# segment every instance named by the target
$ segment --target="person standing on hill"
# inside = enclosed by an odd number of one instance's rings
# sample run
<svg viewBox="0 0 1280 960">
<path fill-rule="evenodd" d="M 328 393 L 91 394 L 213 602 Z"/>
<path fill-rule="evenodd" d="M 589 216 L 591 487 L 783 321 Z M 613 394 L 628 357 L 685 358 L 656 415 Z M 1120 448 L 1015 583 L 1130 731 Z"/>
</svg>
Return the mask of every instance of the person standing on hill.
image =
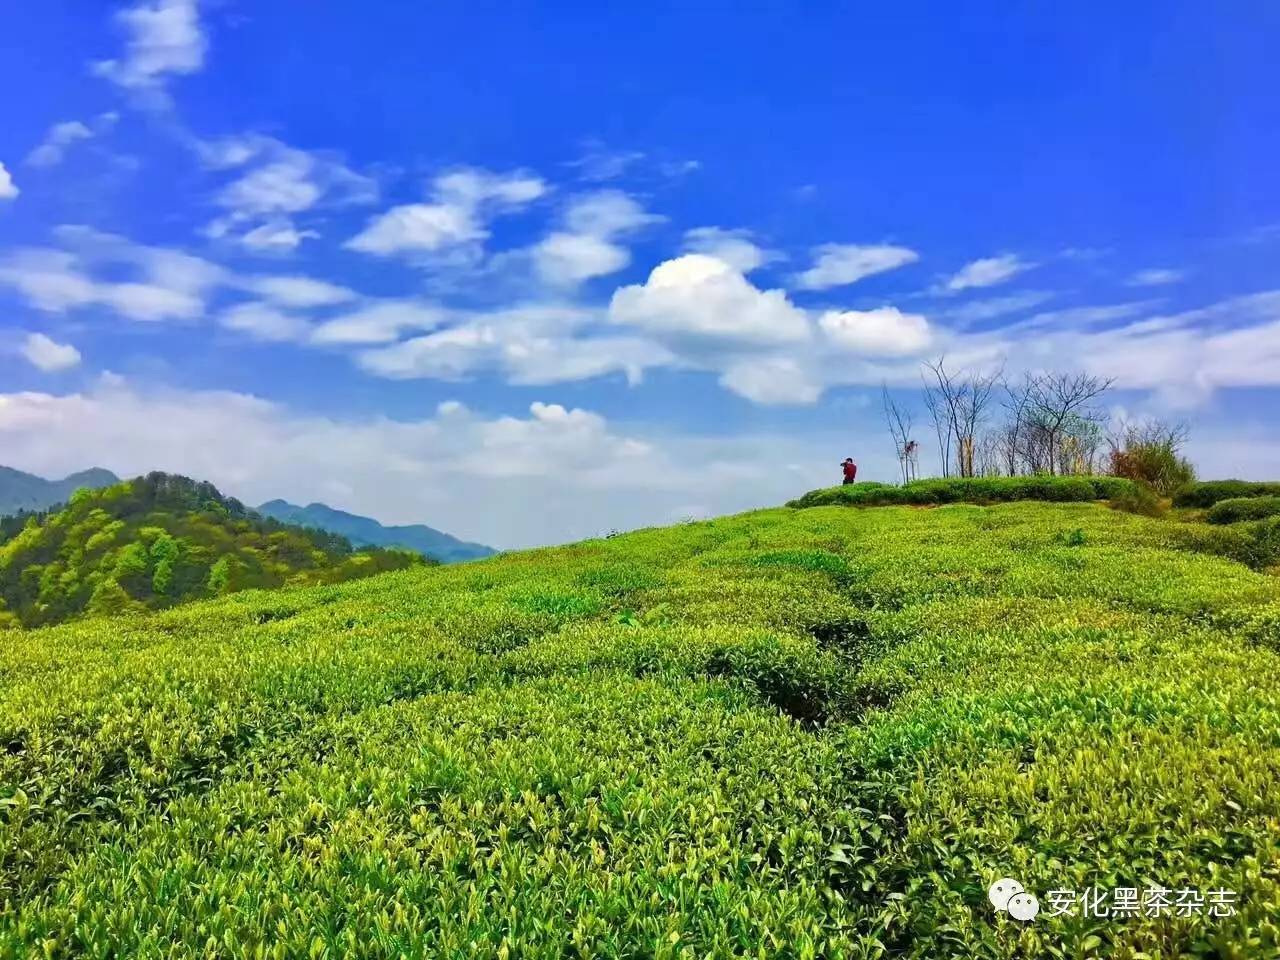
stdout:
<svg viewBox="0 0 1280 960">
<path fill-rule="evenodd" d="M 843 484 L 845 485 L 854 483 L 856 479 L 857 469 L 856 463 L 850 458 L 846 458 L 841 464 L 843 475 Z"/>
</svg>

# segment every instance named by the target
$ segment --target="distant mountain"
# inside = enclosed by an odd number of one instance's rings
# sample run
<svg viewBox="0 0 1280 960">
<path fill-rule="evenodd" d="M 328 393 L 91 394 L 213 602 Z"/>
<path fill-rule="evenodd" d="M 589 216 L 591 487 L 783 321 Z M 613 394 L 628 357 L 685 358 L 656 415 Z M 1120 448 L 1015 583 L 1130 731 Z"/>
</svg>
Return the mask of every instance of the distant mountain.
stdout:
<svg viewBox="0 0 1280 960">
<path fill-rule="evenodd" d="M 107 469 L 95 468 L 74 473 L 60 480 L 51 480 L 0 465 L 0 515 L 11 515 L 21 511 L 32 512 L 41 511 L 66 502 L 75 490 L 81 488 L 103 488 L 119 482 L 119 478 Z"/>
<path fill-rule="evenodd" d="M 482 558 L 497 553 L 492 547 L 462 541 L 452 536 L 424 525 L 385 526 L 373 519 L 341 511 L 320 503 L 313 503 L 303 507 L 277 499 L 263 504 L 257 508 L 259 513 L 284 522 L 340 534 L 356 546 L 398 547 L 414 550 L 443 563 L 453 563 Z"/>
<path fill-rule="evenodd" d="M 97 490 L 80 490 L 69 497 L 66 505 L 50 512 L 0 520 L 0 627 L 48 625 L 88 614 L 107 615 L 156 609 L 245 589 L 342 582 L 383 572 L 435 563 L 414 551 L 367 548 L 356 553 L 347 539 L 329 531 L 305 528 L 258 515 L 233 498 L 223 497 L 213 485 L 170 474 L 155 473 Z"/>
</svg>

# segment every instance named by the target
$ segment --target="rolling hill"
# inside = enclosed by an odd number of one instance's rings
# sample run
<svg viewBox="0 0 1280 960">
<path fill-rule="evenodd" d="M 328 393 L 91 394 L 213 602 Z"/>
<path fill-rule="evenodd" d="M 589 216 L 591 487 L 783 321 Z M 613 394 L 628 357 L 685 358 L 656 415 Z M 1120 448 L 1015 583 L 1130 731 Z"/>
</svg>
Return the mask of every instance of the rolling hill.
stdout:
<svg viewBox="0 0 1280 960">
<path fill-rule="evenodd" d="M 74 473 L 60 480 L 51 480 L 0 465 L 0 516 L 15 514 L 19 512 L 38 512 L 66 502 L 77 488 L 102 488 L 119 482 L 119 478 L 108 470 L 95 468 Z"/>
<path fill-rule="evenodd" d="M 90 619 L 0 640 L 0 956 L 170 956 L 178 943 L 225 956 L 799 958 L 1276 957 L 1280 947 L 1280 579 L 1221 556 L 1228 528 L 1136 516 L 1093 502 L 1022 502 L 989 505 L 778 508 L 446 567 L 408 569 L 352 583 L 231 595 L 134 620 Z M 1041 914 L 1028 924 L 993 909 L 987 887 L 1008 876 L 1039 898 Z M 1085 891 L 1133 890 L 1152 910 L 1098 918 L 1081 912 Z"/>
<path fill-rule="evenodd" d="M 497 553 L 492 547 L 466 542 L 425 525 L 385 526 L 373 519 L 341 511 L 320 503 L 312 503 L 304 507 L 278 499 L 260 505 L 257 510 L 262 514 L 284 522 L 327 531 L 341 535 L 357 546 L 393 547 L 413 550 L 444 563 L 453 563 L 482 558 Z"/>
<path fill-rule="evenodd" d="M 27 626 L 55 623 L 88 613 L 109 614 L 163 608 L 191 600 L 250 588 L 339 581 L 425 562 L 417 554 L 377 548 L 356 553 L 343 537 L 262 518 L 232 498 L 224 497 L 211 485 L 160 472 L 97 490 L 80 488 L 65 506 L 49 513 L 9 519 L 0 524 L 0 626 L 15 621 Z"/>
</svg>

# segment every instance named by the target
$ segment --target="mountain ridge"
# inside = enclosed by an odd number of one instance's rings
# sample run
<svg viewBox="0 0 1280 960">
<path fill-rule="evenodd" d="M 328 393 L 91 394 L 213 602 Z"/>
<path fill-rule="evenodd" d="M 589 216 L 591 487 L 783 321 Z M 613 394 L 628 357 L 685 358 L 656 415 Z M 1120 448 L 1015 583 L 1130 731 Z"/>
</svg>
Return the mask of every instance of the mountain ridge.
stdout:
<svg viewBox="0 0 1280 960">
<path fill-rule="evenodd" d="M 457 563 L 493 555 L 499 551 L 486 545 L 465 541 L 424 524 L 404 525 L 385 525 L 372 518 L 337 509 L 316 501 L 303 507 L 278 498 L 259 505 L 256 510 L 265 516 L 289 523 L 321 529 L 344 536 L 356 546 L 398 547 L 414 550 L 445 563 Z"/>
<path fill-rule="evenodd" d="M 35 512 L 44 510 L 67 501 L 75 490 L 81 488 L 103 488 L 120 482 L 120 478 L 110 471 L 100 467 L 94 467 L 72 473 L 58 480 L 52 480 L 6 466 L 0 466 L 0 515 L 11 515 L 20 511 Z"/>
</svg>

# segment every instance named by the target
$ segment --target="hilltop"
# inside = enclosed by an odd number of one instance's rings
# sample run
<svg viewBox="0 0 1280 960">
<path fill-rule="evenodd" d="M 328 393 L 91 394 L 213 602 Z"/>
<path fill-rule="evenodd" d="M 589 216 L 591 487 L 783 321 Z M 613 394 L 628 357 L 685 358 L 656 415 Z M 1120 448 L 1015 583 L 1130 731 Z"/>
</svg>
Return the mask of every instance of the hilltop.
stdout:
<svg viewBox="0 0 1280 960">
<path fill-rule="evenodd" d="M 247 592 L 131 620 L 92 619 L 0 640 L 0 902 L 0 955 L 163 956 L 177 943 L 277 956 L 1032 957 L 1046 956 L 1263 957 L 1279 951 L 1280 580 L 1218 555 L 1224 528 L 1124 514 L 1095 502 L 784 508 L 309 589 Z M 1049 890 L 1198 890 L 1201 909 L 1103 920 L 1050 911 Z M 991 909 L 986 887 L 1007 875 L 1040 897 L 1042 914 L 1025 926 Z"/>
<path fill-rule="evenodd" d="M 93 468 L 72 474 L 60 480 L 50 480 L 8 467 L 0 466 L 0 516 L 15 514 L 21 512 L 38 512 L 66 502 L 74 491 L 80 488 L 103 488 L 119 482 L 119 478 L 110 471 L 100 468 Z"/>
<path fill-rule="evenodd" d="M 482 558 L 497 552 L 491 547 L 462 540 L 425 525 L 385 526 L 374 519 L 338 510 L 321 503 L 312 503 L 304 507 L 278 499 L 261 504 L 257 509 L 260 514 L 288 523 L 328 531 L 343 536 L 357 546 L 392 547 L 413 550 L 442 563 L 453 563 Z"/>
<path fill-rule="evenodd" d="M 111 614 L 160 608 L 249 588 L 341 581 L 423 562 L 416 554 L 378 549 L 358 552 L 341 536 L 284 524 L 255 513 L 233 498 L 223 497 L 213 485 L 159 472 L 96 490 L 82 487 L 72 494 L 66 506 L 48 513 L 9 519 L 0 524 L 0 626 L 6 620 L 29 626 L 54 623 L 84 614 Z"/>
</svg>

